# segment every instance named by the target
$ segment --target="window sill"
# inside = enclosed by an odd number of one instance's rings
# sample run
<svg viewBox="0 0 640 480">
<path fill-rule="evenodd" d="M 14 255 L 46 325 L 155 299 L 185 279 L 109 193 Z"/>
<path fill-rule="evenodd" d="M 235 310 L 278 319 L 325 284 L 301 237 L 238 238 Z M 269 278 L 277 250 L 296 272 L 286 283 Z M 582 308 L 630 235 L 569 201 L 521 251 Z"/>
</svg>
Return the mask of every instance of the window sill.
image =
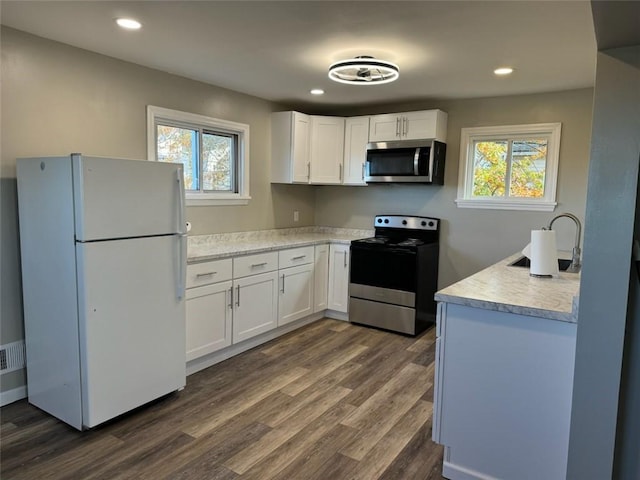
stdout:
<svg viewBox="0 0 640 480">
<path fill-rule="evenodd" d="M 543 201 L 529 201 L 499 200 L 477 199 L 456 199 L 455 202 L 459 208 L 471 208 L 486 209 L 509 210 L 534 211 L 553 211 L 557 205 L 557 202 Z"/>
<path fill-rule="evenodd" d="M 243 205 L 247 205 L 251 199 L 251 196 L 229 195 L 197 194 L 186 194 L 185 201 L 186 206 L 224 206 Z"/>
</svg>

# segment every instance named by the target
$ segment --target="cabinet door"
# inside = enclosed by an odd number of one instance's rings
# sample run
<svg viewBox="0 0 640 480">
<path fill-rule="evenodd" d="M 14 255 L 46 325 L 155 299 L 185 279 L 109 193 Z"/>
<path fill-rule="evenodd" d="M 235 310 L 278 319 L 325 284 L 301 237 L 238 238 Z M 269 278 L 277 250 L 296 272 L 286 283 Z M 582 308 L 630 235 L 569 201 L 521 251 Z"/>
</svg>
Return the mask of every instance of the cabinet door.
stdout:
<svg viewBox="0 0 640 480">
<path fill-rule="evenodd" d="M 409 112 L 402 114 L 402 139 L 412 140 L 413 139 L 436 139 L 437 135 L 438 114 L 439 110 L 429 110 L 427 111 L 421 111 Z"/>
<path fill-rule="evenodd" d="M 233 343 L 237 343 L 275 328 L 277 324 L 278 278 L 278 271 L 233 280 L 234 289 L 233 333 Z"/>
<path fill-rule="evenodd" d="M 338 184 L 342 183 L 344 146 L 344 118 L 338 117 L 316 116 L 311 116 L 311 183 L 322 184 Z"/>
<path fill-rule="evenodd" d="M 314 283 L 314 305 L 313 312 L 315 313 L 327 309 L 328 303 L 328 291 L 329 269 L 329 244 L 317 245 L 315 248 Z"/>
<path fill-rule="evenodd" d="M 280 286 L 278 304 L 278 327 L 304 317 L 312 313 L 313 307 L 313 263 L 299 266 L 287 268 L 279 271 L 280 279 L 279 278 Z"/>
<path fill-rule="evenodd" d="M 308 183 L 310 179 L 310 136 L 311 124 L 309 116 L 298 112 L 292 112 L 293 117 L 292 122 L 292 151 L 293 173 L 293 182 L 298 183 Z"/>
<path fill-rule="evenodd" d="M 231 331 L 232 327 L 231 291 L 232 281 L 228 281 L 186 290 L 186 360 L 189 361 L 231 345 L 232 337 Z"/>
<path fill-rule="evenodd" d="M 370 116 L 369 138 L 369 142 L 376 142 L 381 141 L 396 140 L 400 139 L 401 129 L 401 118 L 400 114 L 386 114 L 382 115 Z"/>
<path fill-rule="evenodd" d="M 346 313 L 348 309 L 348 301 L 349 297 L 348 293 L 349 277 L 349 245 L 331 244 L 330 249 L 329 274 L 328 291 L 328 308 L 340 312 Z"/>
<path fill-rule="evenodd" d="M 364 172 L 366 157 L 366 148 L 369 138 L 369 116 L 363 117 L 353 117 L 345 119 L 344 166 L 344 174 L 343 183 L 354 185 L 366 185 L 364 178 Z"/>
</svg>

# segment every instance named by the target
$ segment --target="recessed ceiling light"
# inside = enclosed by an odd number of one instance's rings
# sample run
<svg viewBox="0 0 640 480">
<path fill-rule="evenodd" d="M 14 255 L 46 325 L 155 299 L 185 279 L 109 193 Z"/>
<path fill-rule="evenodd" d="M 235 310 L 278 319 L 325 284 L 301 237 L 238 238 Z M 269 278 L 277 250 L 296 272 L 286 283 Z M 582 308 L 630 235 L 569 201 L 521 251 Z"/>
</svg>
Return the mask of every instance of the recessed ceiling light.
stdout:
<svg viewBox="0 0 640 480">
<path fill-rule="evenodd" d="M 325 93 L 324 90 L 320 89 L 313 89 L 309 91 L 313 95 L 321 95 Z"/>
<path fill-rule="evenodd" d="M 141 23 L 133 19 L 129 18 L 118 18 L 117 20 L 116 18 L 116 23 L 122 28 L 130 30 L 136 30 L 141 28 Z"/>
<path fill-rule="evenodd" d="M 494 74 L 499 75 L 508 75 L 512 73 L 513 72 L 513 68 L 507 67 L 501 67 L 494 70 Z"/>
</svg>

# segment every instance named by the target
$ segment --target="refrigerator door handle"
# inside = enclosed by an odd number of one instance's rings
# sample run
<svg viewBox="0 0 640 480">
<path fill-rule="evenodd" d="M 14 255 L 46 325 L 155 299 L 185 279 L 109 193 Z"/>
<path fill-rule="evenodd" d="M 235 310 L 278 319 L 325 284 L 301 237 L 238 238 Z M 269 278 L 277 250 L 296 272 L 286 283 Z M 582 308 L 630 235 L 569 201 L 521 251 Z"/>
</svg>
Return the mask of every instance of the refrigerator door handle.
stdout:
<svg viewBox="0 0 640 480">
<path fill-rule="evenodd" d="M 184 215 L 185 205 L 185 198 L 184 179 L 183 168 L 181 164 L 176 170 L 176 176 L 178 195 L 178 218 L 177 233 L 182 234 L 186 234 L 186 224 Z"/>
<path fill-rule="evenodd" d="M 178 242 L 178 258 L 179 266 L 178 271 L 177 294 L 177 299 L 183 299 L 185 295 L 186 285 L 187 244 L 186 224 L 184 215 L 185 205 L 184 174 L 182 164 L 176 170 L 176 179 L 178 202 L 177 228 Z"/>
<path fill-rule="evenodd" d="M 178 258 L 179 266 L 178 270 L 177 293 L 177 298 L 182 299 L 185 297 L 186 283 L 187 250 L 187 234 L 183 233 L 177 235 L 178 243 Z"/>
</svg>

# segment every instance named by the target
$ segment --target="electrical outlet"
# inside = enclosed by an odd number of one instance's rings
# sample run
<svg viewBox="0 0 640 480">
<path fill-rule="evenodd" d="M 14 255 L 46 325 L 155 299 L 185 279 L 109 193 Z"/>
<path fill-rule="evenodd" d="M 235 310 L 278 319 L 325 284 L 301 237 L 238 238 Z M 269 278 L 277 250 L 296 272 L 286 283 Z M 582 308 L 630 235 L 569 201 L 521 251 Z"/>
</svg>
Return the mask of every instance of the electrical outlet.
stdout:
<svg viewBox="0 0 640 480">
<path fill-rule="evenodd" d="M 189 232 L 190 232 L 192 227 L 191 222 L 187 221 L 186 224 L 186 231 Z"/>
<path fill-rule="evenodd" d="M 294 222 L 298 222 L 299 220 L 299 211 L 294 211 L 293 214 L 293 220 Z"/>
</svg>

